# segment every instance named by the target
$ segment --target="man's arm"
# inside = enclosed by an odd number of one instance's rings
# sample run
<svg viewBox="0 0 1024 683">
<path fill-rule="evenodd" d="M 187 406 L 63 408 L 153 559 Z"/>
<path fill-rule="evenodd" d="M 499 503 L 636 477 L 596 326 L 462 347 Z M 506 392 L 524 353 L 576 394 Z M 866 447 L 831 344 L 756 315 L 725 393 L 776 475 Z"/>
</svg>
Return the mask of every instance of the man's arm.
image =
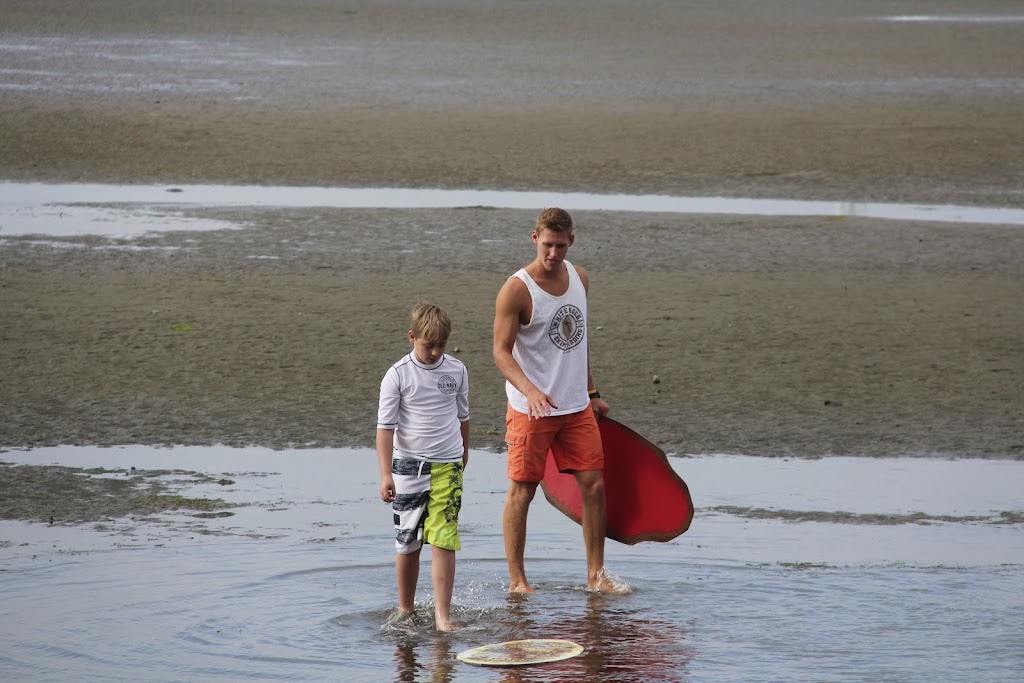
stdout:
<svg viewBox="0 0 1024 683">
<path fill-rule="evenodd" d="M 521 315 L 530 303 L 529 293 L 524 283 L 516 278 L 509 278 L 502 287 L 497 296 L 493 332 L 493 356 L 497 367 L 505 379 L 527 397 L 529 419 L 548 416 L 552 408 L 557 408 L 550 398 L 531 382 L 513 356 L 512 351 L 517 337 Z"/>
<path fill-rule="evenodd" d="M 610 406 L 601 398 L 591 398 L 591 407 L 598 418 L 606 416 L 610 409 Z M 588 350 L 588 364 L 587 368 L 588 382 L 588 392 L 596 390 L 596 385 L 594 381 L 590 366 L 589 355 L 589 347 Z"/>
<path fill-rule="evenodd" d="M 591 400 L 591 406 L 597 417 L 604 417 L 609 411 L 610 407 L 602 398 L 595 398 Z M 589 342 L 590 336 L 588 328 L 587 333 L 588 352 L 587 359 L 587 382 L 588 392 L 596 389 L 596 385 L 593 376 L 591 368 Z M 586 270 L 580 267 L 574 266 L 575 267 L 587 294 L 589 295 L 589 276 Z"/>
</svg>

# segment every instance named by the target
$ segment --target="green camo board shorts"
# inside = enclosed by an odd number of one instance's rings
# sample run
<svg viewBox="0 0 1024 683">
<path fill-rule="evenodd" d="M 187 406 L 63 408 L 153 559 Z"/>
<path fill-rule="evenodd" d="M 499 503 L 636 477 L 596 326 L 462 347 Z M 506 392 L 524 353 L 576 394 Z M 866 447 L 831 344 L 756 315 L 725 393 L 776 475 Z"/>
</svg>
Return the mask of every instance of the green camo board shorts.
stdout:
<svg viewBox="0 0 1024 683">
<path fill-rule="evenodd" d="M 392 473 L 395 484 L 395 499 L 393 503 L 394 521 L 396 532 L 396 549 L 399 554 L 407 554 L 415 552 L 421 548 L 424 542 L 437 547 L 455 551 L 462 549 L 458 531 L 458 517 L 461 507 L 463 487 L 463 466 L 461 462 L 449 462 L 441 463 L 399 458 L 394 458 L 392 464 Z"/>
</svg>

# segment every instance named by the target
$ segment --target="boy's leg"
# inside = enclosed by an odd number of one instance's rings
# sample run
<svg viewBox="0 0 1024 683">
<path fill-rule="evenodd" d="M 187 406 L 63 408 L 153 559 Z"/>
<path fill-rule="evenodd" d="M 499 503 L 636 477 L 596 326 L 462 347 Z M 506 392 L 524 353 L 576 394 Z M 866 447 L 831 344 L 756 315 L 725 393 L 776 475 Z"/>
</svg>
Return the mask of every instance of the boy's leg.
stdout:
<svg viewBox="0 0 1024 683">
<path fill-rule="evenodd" d="M 435 621 L 437 629 L 443 631 L 455 630 L 450 620 L 450 609 L 454 584 L 456 561 L 456 555 L 455 551 L 433 546 L 432 551 L 432 578 L 435 597 Z"/>
<path fill-rule="evenodd" d="M 393 505 L 394 521 L 396 532 L 396 572 L 400 612 L 410 612 L 414 610 L 415 597 L 419 573 L 419 563 L 423 541 L 421 529 L 426 512 L 429 495 L 430 471 L 428 464 L 417 461 L 395 458 L 392 464 L 392 473 L 395 485 L 395 499 Z"/>
<path fill-rule="evenodd" d="M 449 617 L 455 574 L 455 552 L 462 548 L 458 532 L 458 518 L 461 508 L 463 488 L 462 466 L 461 462 L 439 464 L 434 463 L 431 469 L 430 496 L 423 531 L 424 541 L 432 546 L 432 575 L 435 603 L 435 622 L 438 630 L 447 631 L 454 629 Z"/>
<path fill-rule="evenodd" d="M 414 608 L 416 590 L 418 581 L 420 556 L 422 548 L 410 553 L 404 554 L 400 553 L 396 555 L 396 569 L 399 603 L 399 609 L 403 612 L 412 612 Z"/>
</svg>

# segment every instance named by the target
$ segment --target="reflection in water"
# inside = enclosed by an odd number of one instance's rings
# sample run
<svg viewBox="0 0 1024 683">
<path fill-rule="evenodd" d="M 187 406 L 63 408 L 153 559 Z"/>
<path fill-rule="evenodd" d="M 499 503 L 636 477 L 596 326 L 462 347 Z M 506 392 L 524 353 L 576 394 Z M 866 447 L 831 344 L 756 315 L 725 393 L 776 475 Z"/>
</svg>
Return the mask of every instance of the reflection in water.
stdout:
<svg viewBox="0 0 1024 683">
<path fill-rule="evenodd" d="M 646 604 L 634 605 L 629 596 L 610 596 L 573 589 L 566 591 L 556 589 L 550 593 L 558 594 L 554 602 L 532 600 L 529 596 L 509 595 L 503 607 L 460 613 L 464 629 L 453 634 L 440 633 L 423 624 L 409 624 L 399 629 L 392 626 L 381 631 L 395 638 L 395 683 L 410 683 L 423 681 L 448 683 L 474 674 L 505 683 L 540 683 L 575 681 L 615 683 L 637 681 L 687 681 L 687 667 L 694 654 L 688 631 L 678 623 L 646 617 Z M 526 638 L 547 638 L 571 640 L 584 646 L 584 653 L 573 659 L 532 666 L 483 669 L 460 663 L 455 658 L 459 651 L 476 645 Z"/>
<path fill-rule="evenodd" d="M 628 599 L 600 594 L 589 594 L 582 619 L 569 622 L 566 627 L 567 636 L 575 631 L 579 632 L 578 638 L 588 646 L 581 658 L 586 672 L 586 681 L 684 681 L 686 667 L 693 655 L 692 648 L 683 644 L 687 639 L 687 632 L 682 625 L 641 616 L 637 611 L 630 609 Z"/>
<path fill-rule="evenodd" d="M 403 639 L 398 642 L 395 654 L 396 668 L 395 683 L 417 683 L 425 681 L 432 683 L 450 683 L 453 679 L 457 661 L 453 652 L 448 634 L 435 632 L 425 642 L 412 639 Z M 417 654 L 417 648 L 427 655 L 425 664 L 420 663 Z"/>
</svg>

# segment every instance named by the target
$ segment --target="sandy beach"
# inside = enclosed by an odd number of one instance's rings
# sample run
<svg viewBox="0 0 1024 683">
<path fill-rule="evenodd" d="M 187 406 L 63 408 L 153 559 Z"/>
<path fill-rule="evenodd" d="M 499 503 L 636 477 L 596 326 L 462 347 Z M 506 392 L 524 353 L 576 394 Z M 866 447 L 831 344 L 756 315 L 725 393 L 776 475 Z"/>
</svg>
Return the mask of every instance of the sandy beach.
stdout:
<svg viewBox="0 0 1024 683">
<path fill-rule="evenodd" d="M 1021 680 L 1024 668 L 1020 497 L 1024 443 L 1024 224 L 937 220 L 966 207 L 1024 209 L 1024 17 L 1018 0 L 709 2 L 572 0 L 554 2 L 246 0 L 190 3 L 147 0 L 5 0 L 0 11 L 0 632 L 2 677 L 20 681 L 345 680 L 545 681 L 973 681 Z M 608 545 L 607 568 L 637 589 L 628 597 L 587 593 L 578 527 L 541 500 L 533 506 L 527 556 L 538 594 L 509 597 L 502 530 L 504 388 L 490 356 L 494 297 L 505 278 L 534 256 L 529 234 L 539 207 L 500 208 L 478 201 L 441 208 L 340 208 L 272 203 L 283 187 L 456 189 L 819 200 L 845 207 L 876 202 L 928 205 L 909 220 L 870 218 L 848 211 L 787 216 L 579 209 L 571 260 L 589 269 L 593 374 L 615 417 L 662 447 L 690 487 L 698 513 L 688 533 L 666 544 Z M 470 367 L 473 452 L 459 524 L 464 539 L 453 606 L 464 630 L 434 633 L 426 558 L 416 599 L 423 623 L 394 628 L 393 512 L 379 500 L 373 445 L 379 379 L 407 349 L 408 310 L 425 297 L 448 308 L 456 325 L 449 349 Z M 567 637 L 586 649 L 575 661 L 521 672 L 475 668 L 454 659 L 466 647 L 522 637 Z M 18 204 L 36 183 L 89 189 L 98 196 Z M 189 202 L 192 193 L 248 186 L 267 192 L 251 203 Z M 152 186 L 175 202 L 111 200 L 109 189 Z M 83 218 L 128 236 L 74 228 Z"/>
<path fill-rule="evenodd" d="M 168 5 L 123 1 L 82 4 L 56 1 L 6 3 L 0 57 L 0 178 L 10 181 L 482 188 L 1023 206 L 1021 21 L 912 21 L 884 15 L 877 3 L 775 2 L 771 8 L 651 3 L 640 13 L 629 3 L 580 4 L 226 2 L 192 7 L 186 17 Z M 243 231 L 161 233 L 123 243 L 99 237 L 70 237 L 62 247 L 0 232 L 0 444 L 17 447 L 59 444 L 249 444 L 271 446 L 370 446 L 379 376 L 405 349 L 406 311 L 422 297 L 450 308 L 457 328 L 451 344 L 471 368 L 474 447 L 502 449 L 503 393 L 489 350 L 493 297 L 505 277 L 533 257 L 528 235 L 536 212 L 492 209 L 410 210 L 190 209 L 192 215 L 241 222 Z M 932 454 L 1024 458 L 1024 233 L 1019 227 L 880 220 L 582 212 L 572 259 L 591 271 L 594 375 L 617 416 L 670 452 L 800 456 Z M 970 7 L 979 17 L 1012 14 L 1014 3 L 987 1 Z"/>
</svg>

